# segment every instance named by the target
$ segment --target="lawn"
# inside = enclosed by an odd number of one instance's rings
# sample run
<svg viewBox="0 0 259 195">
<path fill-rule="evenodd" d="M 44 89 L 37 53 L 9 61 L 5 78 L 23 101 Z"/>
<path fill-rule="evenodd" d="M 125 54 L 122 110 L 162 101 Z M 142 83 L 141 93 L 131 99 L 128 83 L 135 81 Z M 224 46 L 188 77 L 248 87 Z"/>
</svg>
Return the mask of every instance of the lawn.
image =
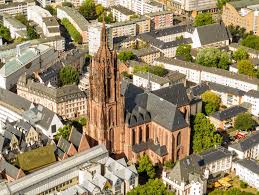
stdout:
<svg viewBox="0 0 259 195">
<path fill-rule="evenodd" d="M 237 188 L 244 192 L 248 192 L 256 194 L 257 190 L 256 189 L 249 186 L 248 187 L 243 189 L 243 188 L 240 187 L 240 181 L 237 175 L 236 177 L 234 173 L 230 173 L 229 177 L 233 180 L 229 182 L 232 186 L 233 188 Z"/>
</svg>

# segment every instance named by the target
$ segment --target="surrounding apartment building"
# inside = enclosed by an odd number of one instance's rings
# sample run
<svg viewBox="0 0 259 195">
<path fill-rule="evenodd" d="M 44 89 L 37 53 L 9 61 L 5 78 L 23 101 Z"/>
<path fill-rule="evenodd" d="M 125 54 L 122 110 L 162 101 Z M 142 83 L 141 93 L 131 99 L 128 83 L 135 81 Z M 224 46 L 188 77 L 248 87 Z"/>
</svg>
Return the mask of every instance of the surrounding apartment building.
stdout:
<svg viewBox="0 0 259 195">
<path fill-rule="evenodd" d="M 215 0 L 173 0 L 172 3 L 173 7 L 183 10 L 187 12 L 193 12 L 212 11 L 216 11 L 217 9 L 217 1 Z"/>
<path fill-rule="evenodd" d="M 50 13 L 50 12 L 38 6 L 29 6 L 27 10 L 27 19 L 33 21 L 37 24 L 38 24 L 41 29 L 42 29 L 43 33 L 44 36 L 49 37 L 56 36 L 60 36 L 59 24 L 58 23 L 56 19 Z"/>
<path fill-rule="evenodd" d="M 165 183 L 169 190 L 174 191 L 177 195 L 194 194 L 201 195 L 206 194 L 207 190 L 207 182 L 210 176 L 214 176 L 218 174 L 229 172 L 231 170 L 232 162 L 232 154 L 226 149 L 222 147 L 217 147 L 219 148 L 209 150 L 200 154 L 193 154 L 177 162 L 172 170 L 168 170 L 164 169 L 162 175 L 162 179 L 164 183 Z"/>
<path fill-rule="evenodd" d="M 34 6 L 35 4 L 36 3 L 32 0 L 27 0 L 29 1 L 17 2 L 10 3 L 4 4 L 0 4 L 0 14 L 5 13 L 9 14 L 13 16 L 16 16 L 18 14 L 22 14 L 27 15 L 27 10 L 29 6 Z"/>
<path fill-rule="evenodd" d="M 217 47 L 228 46 L 232 38 L 227 29 L 223 23 L 217 23 L 198 27 L 193 27 L 189 25 L 178 25 L 163 29 L 160 29 L 139 35 L 137 38 L 137 40 L 146 44 L 158 50 L 163 53 L 165 57 L 175 57 L 177 47 L 182 44 L 190 44 L 192 48 Z"/>
<path fill-rule="evenodd" d="M 235 173 L 239 178 L 241 180 L 245 182 L 250 186 L 256 188 L 258 191 L 259 189 L 259 165 L 257 161 L 248 159 L 242 159 L 235 162 L 233 162 L 233 168 L 232 168 Z"/>
<path fill-rule="evenodd" d="M 258 17 L 259 12 L 258 9 L 259 5 L 259 1 L 257 0 L 251 0 L 249 1 L 233 1 L 226 3 L 226 4 L 223 8 L 222 18 L 223 22 L 227 25 L 231 25 L 232 24 L 235 26 L 239 26 L 245 28 L 247 32 L 248 32 L 252 31 L 254 34 L 259 35 L 259 15 Z"/>
<path fill-rule="evenodd" d="M 155 30 L 163 28 L 167 28 L 170 27 L 174 25 L 174 15 L 172 11 L 158 11 L 160 12 L 155 12 L 147 14 L 145 14 L 145 16 L 151 19 L 151 27 L 154 31 Z"/>
<path fill-rule="evenodd" d="M 36 0 L 40 5 L 41 7 L 45 8 L 45 7 L 50 5 L 52 2 L 51 0 Z"/>
<path fill-rule="evenodd" d="M 234 122 L 236 117 L 240 114 L 248 112 L 247 111 L 247 109 L 241 106 L 237 105 L 224 109 L 225 110 L 215 112 L 209 116 L 210 121 L 215 127 L 216 128 L 223 129 L 221 130 L 227 129 L 234 126 Z"/>
<path fill-rule="evenodd" d="M 244 102 L 246 102 L 250 103 L 252 107 L 251 109 L 251 113 L 256 116 L 259 116 L 259 91 L 257 90 L 249 90 L 244 96 Z"/>
<path fill-rule="evenodd" d="M 150 21 L 151 20 L 146 17 L 141 17 L 139 18 L 133 19 L 129 21 L 122 22 L 118 22 L 111 24 L 106 24 L 107 33 L 109 46 L 110 49 L 113 49 L 113 39 L 123 37 L 121 38 L 128 36 L 135 36 L 143 33 L 150 32 L 151 28 L 150 27 Z M 89 39 L 89 54 L 94 55 L 97 51 L 100 45 L 100 42 L 102 25 L 101 23 L 97 23 L 97 24 L 90 25 L 88 29 Z"/>
<path fill-rule="evenodd" d="M 236 155 L 238 159 L 253 159 L 258 160 L 259 158 L 259 133 L 257 132 L 254 134 L 252 134 L 246 138 L 237 143 L 235 143 L 231 145 L 228 146 L 228 150 L 231 151 L 233 151 Z"/>
<path fill-rule="evenodd" d="M 65 18 L 69 20 L 69 21 L 76 29 L 80 34 L 82 38 L 82 42 L 85 43 L 89 42 L 88 41 L 88 29 L 89 23 L 78 11 L 73 8 L 71 8 L 66 6 L 64 7 L 58 7 L 57 10 L 57 18 L 59 18 L 61 20 Z"/>
<path fill-rule="evenodd" d="M 177 84 L 182 83 L 183 83 L 184 87 L 186 84 L 185 75 L 181 74 L 182 73 L 170 71 L 168 74 L 162 77 L 156 75 L 151 73 L 143 72 L 134 73 L 133 76 L 133 84 L 139 87 L 141 87 L 145 89 L 149 89 L 152 91 L 160 89 L 164 87 L 168 87 L 168 86 Z"/>
<path fill-rule="evenodd" d="M 135 15 L 135 12 L 132 11 L 127 8 L 120 5 L 116 5 L 111 7 L 111 11 L 114 19 L 118 22 L 122 22 L 127 21 L 131 19 L 131 17 Z"/>
<path fill-rule="evenodd" d="M 16 46 L 16 52 L 9 53 L 9 59 L 5 59 L 6 55 L 3 52 L 3 58 L 1 55 L 0 58 L 4 64 L 3 65 L 0 70 L 0 86 L 5 89 L 10 89 L 16 86 L 16 84 L 20 76 L 26 72 L 29 75 L 35 72 L 46 69 L 57 61 L 58 57 L 58 53 L 54 49 L 54 48 L 47 45 L 42 44 L 31 46 L 29 42 L 25 42 Z"/>
<path fill-rule="evenodd" d="M 72 193 L 74 188 L 79 189 L 86 194 L 111 193 L 118 193 L 124 194 L 134 187 L 138 185 L 138 175 L 134 165 L 128 166 L 124 159 L 114 160 L 110 158 L 107 150 L 104 145 L 98 145 L 98 146 L 88 149 L 62 161 L 54 163 L 51 165 L 42 169 L 38 170 L 12 182 L 0 186 L 0 194 L 14 194 L 18 193 L 23 194 L 45 194 L 54 193 L 63 194 Z M 41 184 L 45 182 L 45 186 Z"/>
<path fill-rule="evenodd" d="M 48 137 L 53 139 L 53 138 L 57 131 L 60 127 L 63 127 L 63 124 L 60 118 L 53 112 L 45 107 L 44 107 L 40 105 L 36 105 L 29 101 L 21 97 L 16 94 L 9 91 L 5 89 L 0 88 L 0 121 L 5 122 L 7 120 L 11 122 L 22 120 L 23 120 L 29 123 L 36 128 L 36 130 L 40 131 L 41 132 Z"/>
<path fill-rule="evenodd" d="M 131 0 L 131 3 L 128 5 L 132 5 L 130 7 L 126 7 L 133 11 L 137 13 L 138 14 L 143 15 L 149 13 L 161 11 L 164 11 L 164 5 L 161 3 L 157 1 L 151 0 Z M 119 3 L 125 1 L 123 0 L 119 0 Z M 126 6 L 122 4 L 120 4 L 123 6 Z"/>
<path fill-rule="evenodd" d="M 184 61 L 176 59 L 169 58 L 163 57 L 159 57 L 161 58 L 156 59 L 154 63 L 155 64 L 163 64 L 164 68 L 169 70 L 176 71 L 186 75 L 186 79 L 191 82 L 199 84 L 199 83 L 204 82 L 210 82 L 217 83 L 221 85 L 227 86 L 241 90 L 246 92 L 250 90 L 256 90 L 257 92 L 259 85 L 259 79 L 249 77 L 249 76 L 244 75 L 231 72 L 221 69 L 209 67 L 205 67 L 194 63 Z"/>
<path fill-rule="evenodd" d="M 54 87 L 50 84 L 46 85 L 39 82 L 35 82 L 33 79 L 29 78 L 25 75 L 22 75 L 19 79 L 17 83 L 17 94 L 32 102 L 42 105 L 46 107 L 61 116 L 65 119 L 72 118 L 77 118 L 81 116 L 85 116 L 87 112 L 87 96 L 85 92 L 80 90 L 76 84 L 67 85 L 60 87 Z"/>
<path fill-rule="evenodd" d="M 18 20 L 11 16 L 12 15 L 7 14 L 3 14 L 3 25 L 7 28 L 9 29 L 10 33 L 12 39 L 15 39 L 19 37 L 24 38 L 28 37 L 27 36 L 27 27 Z"/>
</svg>

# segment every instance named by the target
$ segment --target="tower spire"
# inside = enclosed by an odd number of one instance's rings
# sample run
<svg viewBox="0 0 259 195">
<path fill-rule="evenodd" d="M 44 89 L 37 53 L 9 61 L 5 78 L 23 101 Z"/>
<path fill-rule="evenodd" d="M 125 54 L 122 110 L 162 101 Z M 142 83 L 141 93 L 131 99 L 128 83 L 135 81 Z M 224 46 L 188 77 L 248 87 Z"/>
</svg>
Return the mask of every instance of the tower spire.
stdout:
<svg viewBox="0 0 259 195">
<path fill-rule="evenodd" d="M 103 15 L 102 29 L 101 32 L 101 40 L 100 47 L 104 46 L 108 46 L 107 34 L 106 29 L 104 17 Z"/>
</svg>

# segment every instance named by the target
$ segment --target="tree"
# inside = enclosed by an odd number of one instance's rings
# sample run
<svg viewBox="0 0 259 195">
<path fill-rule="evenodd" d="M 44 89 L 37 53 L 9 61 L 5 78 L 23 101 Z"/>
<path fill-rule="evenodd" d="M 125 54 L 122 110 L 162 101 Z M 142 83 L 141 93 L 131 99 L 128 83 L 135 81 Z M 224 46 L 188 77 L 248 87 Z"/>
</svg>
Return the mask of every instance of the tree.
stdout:
<svg viewBox="0 0 259 195">
<path fill-rule="evenodd" d="M 237 63 L 238 73 L 241 74 L 247 75 L 252 77 L 256 77 L 256 72 L 255 65 L 253 64 L 248 60 L 242 60 Z"/>
<path fill-rule="evenodd" d="M 112 13 L 109 13 L 108 16 L 106 12 L 102 12 L 104 13 L 98 17 L 98 22 L 102 22 L 104 18 L 105 23 L 108 24 L 115 22 L 114 21 Z"/>
<path fill-rule="evenodd" d="M 241 190 L 236 188 L 232 188 L 228 190 L 215 190 L 209 193 L 209 195 L 254 195 L 253 193 L 241 191 Z"/>
<path fill-rule="evenodd" d="M 249 58 L 249 54 L 248 53 L 244 48 L 240 47 L 233 53 L 233 59 L 236 61 L 245 60 Z"/>
<path fill-rule="evenodd" d="M 72 3 L 70 2 L 62 2 L 62 6 L 64 7 L 65 6 L 70 7 L 74 7 Z"/>
<path fill-rule="evenodd" d="M 152 66 L 144 65 L 145 66 L 141 65 L 143 66 L 139 65 L 135 65 L 133 71 L 133 73 L 142 72 L 147 72 L 149 71 L 151 73 L 161 77 L 165 76 L 168 72 L 163 66 L 164 65 L 156 65 Z"/>
<path fill-rule="evenodd" d="M 4 26 L 1 24 L 0 25 L 0 34 L 3 39 L 7 41 L 11 41 L 12 40 L 9 29 Z"/>
<path fill-rule="evenodd" d="M 97 4 L 95 8 L 97 16 L 99 17 L 100 16 L 104 13 L 104 8 L 101 4 Z"/>
<path fill-rule="evenodd" d="M 199 13 L 195 18 L 194 22 L 194 26 L 202 26 L 210 24 L 213 24 L 215 22 L 212 17 L 211 13 Z"/>
<path fill-rule="evenodd" d="M 79 11 L 81 15 L 82 14 L 87 20 L 93 20 L 97 18 L 96 10 L 94 1 L 92 0 L 85 0 L 85 2 L 79 7 Z"/>
<path fill-rule="evenodd" d="M 169 161 L 165 161 L 164 166 L 168 169 L 172 169 L 173 168 L 175 164 L 172 160 L 167 160 Z"/>
<path fill-rule="evenodd" d="M 238 130 L 246 131 L 248 130 L 252 130 L 254 129 L 256 125 L 256 121 L 252 118 L 251 114 L 247 113 L 242 113 L 238 114 L 234 122 L 234 128 Z"/>
<path fill-rule="evenodd" d="M 123 51 L 118 54 L 118 59 L 124 62 L 126 62 L 128 60 L 132 60 L 134 57 L 134 55 L 132 51 Z"/>
<path fill-rule="evenodd" d="M 254 32 L 246 33 L 246 29 L 237 25 L 238 26 L 235 26 L 231 24 L 231 25 L 228 26 L 228 30 L 229 30 L 232 36 L 232 41 L 238 43 L 240 39 L 244 39 L 250 34 L 254 34 L 252 33 Z"/>
<path fill-rule="evenodd" d="M 70 66 L 66 66 L 62 68 L 61 69 L 59 72 L 59 79 L 61 83 L 62 87 L 64 85 L 75 84 L 73 83 L 78 84 L 79 82 L 79 74 L 78 72 L 74 67 Z"/>
<path fill-rule="evenodd" d="M 63 128 L 59 128 L 57 134 L 55 136 L 55 140 L 59 140 L 60 137 L 63 137 L 64 139 L 68 139 L 69 135 L 70 135 L 71 129 L 72 127 L 69 125 L 64 125 Z"/>
<path fill-rule="evenodd" d="M 255 35 L 249 35 L 241 41 L 241 45 L 254 49 L 259 50 L 259 37 Z"/>
<path fill-rule="evenodd" d="M 138 171 L 139 173 L 143 173 L 146 172 L 149 178 L 154 178 L 155 176 L 155 168 L 153 166 L 151 161 L 148 156 L 144 154 L 145 155 L 141 156 L 138 162 Z"/>
<path fill-rule="evenodd" d="M 220 145 L 222 141 L 222 137 L 218 134 L 216 132 L 214 125 L 210 123 L 209 119 L 202 113 L 198 113 L 195 117 L 192 129 L 193 129 L 193 136 L 192 138 L 193 150 L 195 153 L 199 153 L 204 151 L 217 145 Z"/>
<path fill-rule="evenodd" d="M 160 179 L 156 178 L 157 179 L 150 179 L 147 183 L 143 185 L 139 185 L 131 190 L 132 191 L 127 192 L 127 195 L 171 195 L 175 194 L 173 192 L 169 192 L 164 184 Z"/>
<path fill-rule="evenodd" d="M 176 52 L 176 57 L 180 57 L 179 58 L 184 60 L 185 61 L 192 61 L 192 57 L 190 53 L 191 53 L 191 45 L 185 44 L 181 44 L 183 45 L 178 46 Z"/>
<path fill-rule="evenodd" d="M 81 43 L 82 41 L 82 37 L 81 35 L 77 30 L 70 22 L 68 19 L 64 18 L 61 22 L 67 30 L 69 34 L 76 43 Z"/>
<path fill-rule="evenodd" d="M 248 187 L 248 184 L 245 182 L 241 180 L 240 181 L 240 186 L 243 190 L 244 189 Z"/>
<path fill-rule="evenodd" d="M 207 91 L 202 94 L 202 101 L 204 106 L 204 110 L 207 116 L 208 115 L 213 114 L 215 112 L 219 110 L 221 100 L 219 96 L 218 97 L 215 93 L 208 91 Z"/>
<path fill-rule="evenodd" d="M 29 23 L 25 15 L 21 14 L 17 14 L 15 17 L 15 18 L 28 27 L 29 25 Z"/>
<path fill-rule="evenodd" d="M 225 4 L 231 0 L 217 0 L 217 8 L 222 9 Z"/>
<path fill-rule="evenodd" d="M 51 6 L 49 5 L 48 5 L 44 8 L 49 11 L 51 15 L 57 15 L 57 10 Z"/>
<path fill-rule="evenodd" d="M 27 26 L 27 35 L 29 40 L 31 40 L 39 38 L 39 34 L 37 34 L 35 27 L 29 26 Z"/>
<path fill-rule="evenodd" d="M 230 62 L 230 57 L 228 53 L 220 50 L 216 48 L 207 48 L 203 49 L 200 49 L 198 52 L 196 59 L 196 63 L 197 63 L 204 66 L 211 67 L 215 67 L 227 70 L 229 66 Z"/>
</svg>

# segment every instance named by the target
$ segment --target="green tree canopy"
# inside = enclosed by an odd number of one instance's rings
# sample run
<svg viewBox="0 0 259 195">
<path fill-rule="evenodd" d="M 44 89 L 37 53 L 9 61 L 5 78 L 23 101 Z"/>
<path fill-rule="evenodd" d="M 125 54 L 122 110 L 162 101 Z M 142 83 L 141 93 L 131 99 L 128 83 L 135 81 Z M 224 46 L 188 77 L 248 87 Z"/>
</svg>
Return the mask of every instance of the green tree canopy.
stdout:
<svg viewBox="0 0 259 195">
<path fill-rule="evenodd" d="M 95 8 L 97 16 L 101 16 L 104 12 L 105 11 L 104 7 L 100 4 L 97 4 Z"/>
<path fill-rule="evenodd" d="M 249 54 L 248 53 L 244 48 L 240 47 L 233 53 L 233 59 L 236 61 L 245 60 L 249 58 Z"/>
<path fill-rule="evenodd" d="M 234 122 L 234 128 L 238 130 L 246 131 L 248 130 L 252 130 L 254 129 L 256 125 L 256 121 L 253 119 L 251 114 L 247 113 L 241 113 L 240 115 L 239 113 Z"/>
<path fill-rule="evenodd" d="M 40 37 L 38 33 L 36 31 L 35 27 L 29 26 L 27 26 L 27 35 L 29 40 L 31 40 L 36 39 Z"/>
<path fill-rule="evenodd" d="M 139 185 L 132 190 L 128 192 L 127 191 L 127 195 L 171 195 L 175 194 L 173 192 L 169 192 L 164 184 L 160 179 L 156 178 L 157 179 L 150 179 L 147 183 L 143 185 Z"/>
<path fill-rule="evenodd" d="M 227 70 L 231 61 L 230 62 L 230 57 L 228 53 L 220 50 L 216 48 L 207 48 L 203 49 L 200 49 L 198 52 L 196 59 L 196 63 L 200 64 L 204 66 L 211 67 L 215 67 Z"/>
<path fill-rule="evenodd" d="M 184 60 L 185 61 L 192 61 L 192 57 L 190 53 L 191 53 L 191 45 L 185 44 L 181 44 L 183 45 L 178 46 L 176 52 L 176 57 L 177 57 Z"/>
<path fill-rule="evenodd" d="M 51 6 L 49 5 L 48 5 L 44 8 L 49 11 L 51 15 L 56 15 L 57 14 L 57 10 Z"/>
<path fill-rule="evenodd" d="M 81 15 L 82 14 L 87 20 L 93 20 L 97 18 L 96 9 L 95 4 L 93 0 L 85 0 L 85 2 L 79 7 L 79 11 Z"/>
<path fill-rule="evenodd" d="M 202 98 L 204 109 L 204 110 L 207 116 L 208 115 L 213 114 L 215 112 L 219 110 L 221 100 L 219 96 L 214 93 L 210 91 L 206 91 L 206 92 L 202 94 Z"/>
<path fill-rule="evenodd" d="M 218 134 L 216 132 L 214 125 L 210 123 L 209 119 L 202 113 L 198 113 L 195 117 L 194 121 L 192 125 L 193 125 L 192 130 L 193 128 L 193 136 L 192 138 L 193 150 L 195 153 L 199 153 L 204 151 L 217 145 L 220 145 L 222 141 L 222 137 Z"/>
<path fill-rule="evenodd" d="M 70 135 L 71 129 L 72 127 L 69 125 L 64 125 L 63 128 L 59 128 L 57 134 L 55 136 L 55 140 L 59 140 L 60 137 L 63 137 L 64 139 L 68 139 L 69 135 Z"/>
<path fill-rule="evenodd" d="M 62 68 L 59 72 L 59 79 L 61 83 L 62 87 L 64 85 L 74 84 L 72 83 L 78 84 L 79 82 L 79 73 L 74 67 L 70 66 L 66 66 Z"/>
<path fill-rule="evenodd" d="M 138 162 L 138 169 L 137 169 L 139 173 L 144 173 L 145 171 L 150 179 L 151 177 L 151 179 L 155 177 L 155 170 L 154 166 L 153 166 L 151 161 L 148 156 L 144 154 L 145 155 L 141 156 Z"/>
<path fill-rule="evenodd" d="M 236 188 L 232 188 L 228 190 L 215 190 L 209 193 L 209 195 L 254 195 L 253 193 L 241 191 L 241 190 Z"/>
<path fill-rule="evenodd" d="M 70 23 L 68 19 L 64 18 L 61 22 L 67 30 L 69 34 L 75 42 L 80 43 L 82 43 L 82 37 L 81 35 L 74 26 Z"/>
<path fill-rule="evenodd" d="M 1 24 L 0 25 L 0 34 L 3 39 L 7 41 L 11 41 L 12 40 L 9 29 L 4 26 Z"/>
<path fill-rule="evenodd" d="M 225 4 L 231 0 L 217 0 L 217 8 L 222 9 Z"/>
<path fill-rule="evenodd" d="M 20 13 L 21 14 L 17 14 L 15 17 L 15 18 L 28 27 L 29 25 L 29 23 L 25 15 Z"/>
<path fill-rule="evenodd" d="M 256 72 L 255 65 L 250 62 L 252 61 L 246 60 L 242 60 L 237 63 L 238 73 L 246 75 L 253 77 L 256 77 Z"/>
<path fill-rule="evenodd" d="M 133 71 L 133 73 L 142 72 L 147 72 L 149 71 L 151 73 L 161 77 L 165 76 L 168 72 L 163 66 L 164 65 L 156 65 L 152 66 L 146 65 L 142 66 L 144 65 L 135 65 Z"/>
<path fill-rule="evenodd" d="M 246 33 L 246 29 L 237 25 L 238 26 L 235 26 L 231 24 L 231 25 L 228 26 L 228 30 L 229 30 L 232 36 L 232 41 L 238 43 L 240 39 L 244 39 L 250 34 L 254 34 L 252 33 L 254 32 Z"/>
<path fill-rule="evenodd" d="M 195 18 L 194 22 L 194 26 L 202 26 L 215 23 L 215 22 L 212 17 L 212 14 L 207 12 L 205 13 L 199 13 Z"/>
<path fill-rule="evenodd" d="M 241 45 L 254 49 L 259 50 L 259 37 L 255 35 L 249 35 L 241 41 Z"/>
<path fill-rule="evenodd" d="M 126 62 L 128 60 L 132 60 L 134 57 L 134 55 L 132 51 L 123 51 L 118 54 L 118 59 L 124 62 Z"/>
<path fill-rule="evenodd" d="M 73 7 L 73 4 L 70 2 L 65 2 L 67 1 L 63 2 L 62 3 L 63 8 L 65 6 L 69 7 Z"/>
</svg>

